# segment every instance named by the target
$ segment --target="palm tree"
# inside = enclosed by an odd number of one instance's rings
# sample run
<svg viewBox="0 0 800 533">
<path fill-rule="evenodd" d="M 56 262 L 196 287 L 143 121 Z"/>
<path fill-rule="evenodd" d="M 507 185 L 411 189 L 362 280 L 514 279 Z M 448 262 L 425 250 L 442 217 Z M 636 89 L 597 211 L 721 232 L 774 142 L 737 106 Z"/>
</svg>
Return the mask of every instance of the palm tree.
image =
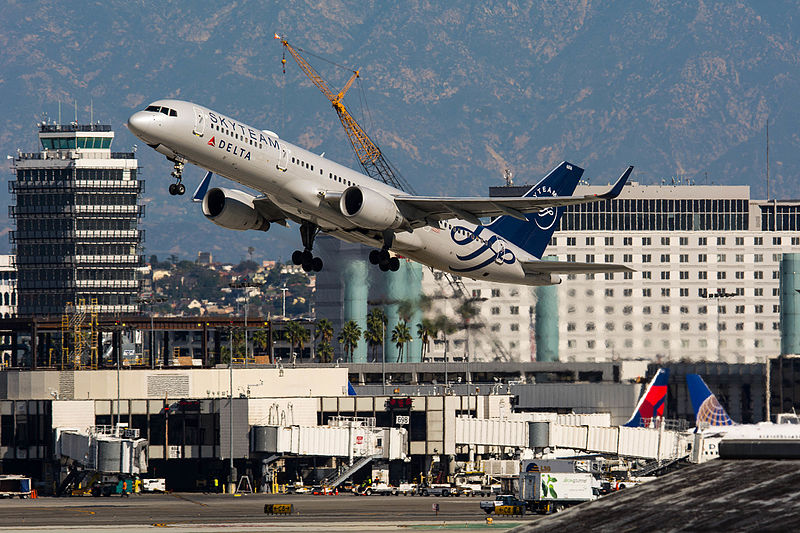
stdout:
<svg viewBox="0 0 800 533">
<path fill-rule="evenodd" d="M 421 323 L 417 323 L 417 335 L 420 339 L 422 343 L 422 356 L 424 357 L 430 350 L 430 339 L 436 336 L 436 327 L 434 321 L 428 318 L 423 318 Z"/>
<path fill-rule="evenodd" d="M 320 342 L 317 347 L 317 352 L 319 359 L 321 363 L 327 363 L 332 361 L 334 351 L 332 346 L 327 342 Z"/>
<path fill-rule="evenodd" d="M 340 344 L 342 344 L 346 354 L 349 358 L 351 363 L 353 358 L 353 353 L 358 344 L 358 343 L 362 336 L 362 331 L 359 325 L 353 320 L 349 320 L 344 325 L 337 339 Z"/>
<path fill-rule="evenodd" d="M 372 352 L 372 362 L 377 360 L 376 355 L 377 347 L 383 345 L 386 325 L 388 320 L 382 308 L 375 308 L 371 309 L 367 316 L 366 330 L 364 336 Z"/>
<path fill-rule="evenodd" d="M 302 358 L 302 352 L 304 345 L 304 343 L 308 341 L 310 337 L 308 330 L 296 321 L 291 321 L 286 324 L 285 333 L 284 333 L 292 348 L 292 352 L 295 353 L 294 347 L 297 346 L 297 355 Z"/>
<path fill-rule="evenodd" d="M 402 361 L 403 351 L 404 345 L 412 340 L 411 332 L 406 322 L 404 321 L 400 321 L 393 330 L 391 339 L 398 349 L 399 354 L 398 358 L 398 362 Z"/>
<path fill-rule="evenodd" d="M 315 340 L 319 339 L 320 343 L 325 344 L 330 344 L 331 340 L 333 339 L 334 331 L 332 322 L 328 318 L 324 318 L 317 321 L 315 329 Z"/>
<path fill-rule="evenodd" d="M 260 328 L 253 333 L 252 338 L 253 342 L 260 347 L 262 351 L 267 350 L 271 344 L 271 331 L 269 327 L 265 325 L 264 327 Z"/>
</svg>

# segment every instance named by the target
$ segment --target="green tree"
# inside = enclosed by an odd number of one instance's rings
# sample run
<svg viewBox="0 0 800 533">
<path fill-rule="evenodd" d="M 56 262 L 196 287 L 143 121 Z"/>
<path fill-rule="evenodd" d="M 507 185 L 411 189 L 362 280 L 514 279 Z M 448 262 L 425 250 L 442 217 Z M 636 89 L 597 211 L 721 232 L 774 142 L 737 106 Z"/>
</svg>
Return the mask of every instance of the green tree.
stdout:
<svg viewBox="0 0 800 533">
<path fill-rule="evenodd" d="M 292 352 L 297 354 L 298 357 L 302 357 L 302 351 L 305 343 L 309 340 L 310 336 L 307 328 L 304 327 L 300 322 L 294 321 L 289 321 L 286 325 L 284 333 L 292 348 Z M 295 353 L 295 346 L 297 346 L 297 350 Z"/>
<path fill-rule="evenodd" d="M 412 337 L 410 329 L 405 321 L 401 321 L 393 328 L 391 339 L 398 349 L 399 354 L 398 357 L 398 362 L 403 361 L 404 348 L 405 344 L 411 341 Z"/>
<path fill-rule="evenodd" d="M 330 344 L 333 338 L 334 334 L 333 324 L 328 318 L 323 318 L 318 320 L 315 327 L 315 340 L 317 340 L 322 344 Z"/>
<path fill-rule="evenodd" d="M 366 330 L 364 336 L 371 350 L 372 356 L 372 361 L 377 361 L 376 352 L 378 346 L 383 346 L 386 325 L 388 320 L 382 308 L 375 308 L 370 310 L 367 316 Z"/>
<path fill-rule="evenodd" d="M 422 355 L 423 357 L 430 352 L 430 340 L 436 336 L 436 327 L 434 321 L 428 318 L 423 318 L 421 322 L 417 324 L 417 337 L 422 341 Z"/>
<path fill-rule="evenodd" d="M 317 353 L 319 357 L 319 361 L 322 363 L 328 363 L 332 361 L 333 357 L 334 350 L 332 346 L 327 342 L 320 342 L 317 347 Z"/>
<path fill-rule="evenodd" d="M 358 344 L 358 343 L 362 336 L 362 331 L 359 325 L 354 320 L 349 320 L 344 325 L 337 339 L 340 344 L 342 344 L 350 362 L 353 360 L 353 353 Z"/>
<path fill-rule="evenodd" d="M 271 333 L 270 329 L 268 325 L 264 325 L 264 326 L 253 332 L 252 337 L 254 344 L 260 347 L 263 353 L 265 351 L 269 354 L 269 348 L 271 344 Z"/>
</svg>

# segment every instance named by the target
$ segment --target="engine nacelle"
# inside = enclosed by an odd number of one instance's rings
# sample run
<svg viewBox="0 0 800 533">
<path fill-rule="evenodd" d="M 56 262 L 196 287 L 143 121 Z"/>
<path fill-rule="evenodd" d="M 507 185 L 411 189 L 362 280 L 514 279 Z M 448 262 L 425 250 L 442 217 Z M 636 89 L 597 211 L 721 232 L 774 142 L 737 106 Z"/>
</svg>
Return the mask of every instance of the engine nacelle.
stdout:
<svg viewBox="0 0 800 533">
<path fill-rule="evenodd" d="M 352 186 L 343 191 L 339 204 L 341 213 L 359 227 L 368 229 L 379 230 L 397 229 L 404 225 L 405 219 L 392 199 L 372 189 Z"/>
<path fill-rule="evenodd" d="M 261 216 L 253 204 L 255 197 L 243 191 L 218 188 L 211 188 L 205 195 L 202 202 L 203 214 L 214 223 L 227 229 L 240 230 L 254 230 L 267 231 L 271 224 Z"/>
</svg>

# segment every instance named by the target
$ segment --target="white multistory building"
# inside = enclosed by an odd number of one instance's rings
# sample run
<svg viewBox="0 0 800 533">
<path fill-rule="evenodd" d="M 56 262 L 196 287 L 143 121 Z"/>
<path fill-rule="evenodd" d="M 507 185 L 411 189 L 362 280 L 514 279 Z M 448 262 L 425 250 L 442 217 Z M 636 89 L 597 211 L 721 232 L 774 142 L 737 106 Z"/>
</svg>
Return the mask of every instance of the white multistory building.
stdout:
<svg viewBox="0 0 800 533">
<path fill-rule="evenodd" d="M 751 201 L 748 186 L 644 185 L 631 182 L 617 199 L 568 208 L 546 252 L 562 260 L 623 263 L 634 268 L 634 273 L 566 275 L 558 287 L 559 357 L 561 361 L 600 361 L 613 359 L 759 361 L 780 351 L 779 267 L 782 253 L 800 253 L 800 201 Z M 475 295 L 484 327 L 470 330 L 470 360 L 482 360 L 499 358 L 526 361 L 536 357 L 533 336 L 535 288 L 463 280 L 468 296 Z M 464 357 L 467 344 L 466 329 L 450 335 L 449 356 Z M 459 298 L 433 298 L 431 314 L 443 313 L 454 317 Z M 426 270 L 422 288 L 431 297 L 448 283 L 434 279 L 442 276 Z M 522 195 L 526 187 L 492 188 L 492 195 Z M 605 187 L 580 187 L 576 194 L 604 193 Z M 430 357 L 442 357 L 445 349 L 440 341 Z M 498 342 L 502 350 L 491 349 Z"/>
<path fill-rule="evenodd" d="M 0 255 L 0 318 L 9 318 L 16 316 L 17 298 L 17 274 L 12 255 Z"/>
</svg>

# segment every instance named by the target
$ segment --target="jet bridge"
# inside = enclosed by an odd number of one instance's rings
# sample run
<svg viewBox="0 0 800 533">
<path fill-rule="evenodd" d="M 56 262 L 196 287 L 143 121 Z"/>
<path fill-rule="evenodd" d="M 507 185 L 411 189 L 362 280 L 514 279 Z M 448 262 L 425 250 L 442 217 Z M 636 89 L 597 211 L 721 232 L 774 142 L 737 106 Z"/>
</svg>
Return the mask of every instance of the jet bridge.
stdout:
<svg viewBox="0 0 800 533">
<path fill-rule="evenodd" d="M 107 426 L 95 426 L 85 430 L 57 428 L 55 453 L 56 457 L 78 465 L 84 469 L 109 474 L 141 474 L 146 472 L 148 467 L 147 447 L 149 441 L 139 437 L 138 429 L 130 429 L 120 423 L 117 427 Z"/>
</svg>

